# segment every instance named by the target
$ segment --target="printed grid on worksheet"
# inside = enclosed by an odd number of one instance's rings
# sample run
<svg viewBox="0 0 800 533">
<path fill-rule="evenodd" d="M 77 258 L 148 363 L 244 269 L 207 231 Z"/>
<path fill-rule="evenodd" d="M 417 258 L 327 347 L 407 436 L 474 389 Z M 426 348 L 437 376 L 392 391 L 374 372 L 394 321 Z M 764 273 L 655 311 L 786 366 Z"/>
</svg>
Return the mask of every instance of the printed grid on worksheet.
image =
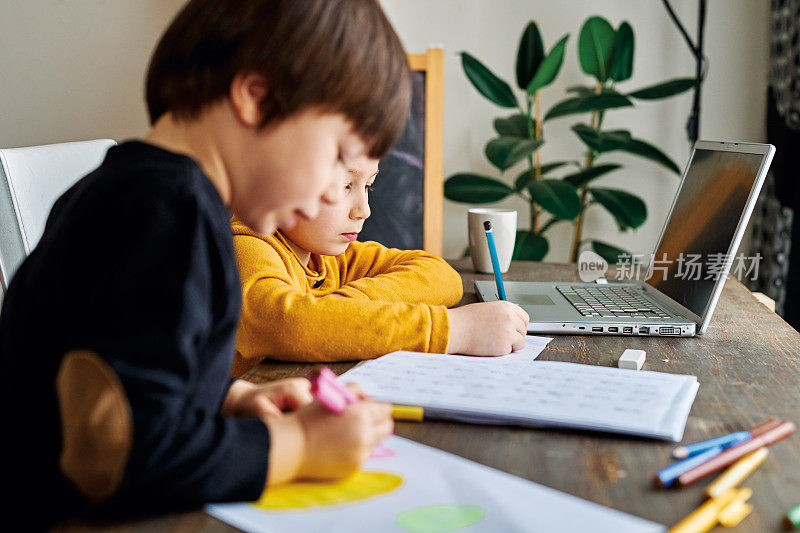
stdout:
<svg viewBox="0 0 800 533">
<path fill-rule="evenodd" d="M 639 371 L 557 362 L 526 362 L 504 363 L 493 359 L 404 352 L 398 352 L 361 364 L 344 375 L 344 380 L 356 382 L 377 399 L 402 404 L 418 405 L 453 415 L 465 415 L 490 422 L 492 417 L 517 419 L 520 424 L 567 426 L 672 438 L 679 425 L 681 434 L 697 385 L 694 376 Z"/>
</svg>

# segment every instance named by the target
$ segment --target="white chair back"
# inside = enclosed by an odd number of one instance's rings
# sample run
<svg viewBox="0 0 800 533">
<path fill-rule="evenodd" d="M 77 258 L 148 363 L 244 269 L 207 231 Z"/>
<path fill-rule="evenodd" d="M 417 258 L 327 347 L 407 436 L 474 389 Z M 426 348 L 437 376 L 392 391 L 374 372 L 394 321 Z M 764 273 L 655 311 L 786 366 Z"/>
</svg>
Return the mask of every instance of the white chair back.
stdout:
<svg viewBox="0 0 800 533">
<path fill-rule="evenodd" d="M 0 149 L 0 300 L 12 276 L 18 267 L 40 240 L 51 208 L 60 195 L 81 178 L 99 166 L 109 148 L 117 143 L 109 139 L 96 140 L 7 149 Z"/>
</svg>

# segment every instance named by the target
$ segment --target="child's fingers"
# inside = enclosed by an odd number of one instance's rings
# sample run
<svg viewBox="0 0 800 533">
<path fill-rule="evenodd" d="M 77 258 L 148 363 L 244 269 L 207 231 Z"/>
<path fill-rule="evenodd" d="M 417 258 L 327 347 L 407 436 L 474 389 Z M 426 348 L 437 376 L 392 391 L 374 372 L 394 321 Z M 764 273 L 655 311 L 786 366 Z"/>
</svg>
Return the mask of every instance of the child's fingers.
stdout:
<svg viewBox="0 0 800 533">
<path fill-rule="evenodd" d="M 523 336 L 527 334 L 527 330 L 529 322 L 529 318 L 526 312 L 520 308 L 521 314 L 516 315 L 520 318 L 519 327 L 515 329 L 517 329 Z"/>
<path fill-rule="evenodd" d="M 346 386 L 360 398 L 363 400 L 367 400 L 370 399 L 370 396 L 366 394 L 363 390 L 358 384 L 354 383 L 347 383 Z"/>
<path fill-rule="evenodd" d="M 392 433 L 394 426 L 394 422 L 391 415 L 392 411 L 392 405 L 385 402 L 369 402 L 368 408 L 369 410 L 371 431 L 370 432 L 372 438 L 370 444 L 373 447 L 381 442 Z"/>
<path fill-rule="evenodd" d="M 392 416 L 392 404 L 387 402 L 373 402 L 375 407 L 375 411 L 377 418 L 385 418 L 392 421 L 391 414 Z"/>
<path fill-rule="evenodd" d="M 287 400 L 291 400 L 294 404 L 295 408 L 305 405 L 313 401 L 313 396 L 311 393 L 311 384 L 309 380 L 305 378 L 291 378 L 284 381 L 283 385 L 284 389 L 284 396 Z"/>
<path fill-rule="evenodd" d="M 521 306 L 514 304 L 516 314 L 527 324 L 530 320 L 529 314 L 524 310 Z"/>
<path fill-rule="evenodd" d="M 261 418 L 266 418 L 279 417 L 283 415 L 282 410 L 267 397 L 263 396 L 256 396 L 252 402 L 251 407 L 252 412 L 248 414 L 254 417 Z"/>
<path fill-rule="evenodd" d="M 267 385 L 264 392 L 267 397 L 282 411 L 293 411 L 312 402 L 313 397 L 310 391 L 310 382 L 304 378 L 289 378 Z"/>
<path fill-rule="evenodd" d="M 359 415 L 366 426 L 371 427 L 375 427 L 387 421 L 392 421 L 392 404 L 385 402 L 378 402 L 371 400 L 365 400 L 352 405 L 349 407 L 360 410 Z"/>
<path fill-rule="evenodd" d="M 506 301 L 507 305 L 512 309 L 514 313 L 522 319 L 526 319 L 527 321 L 528 316 L 527 312 L 518 304 L 514 303 L 515 302 Z"/>
<path fill-rule="evenodd" d="M 375 432 L 376 440 L 373 447 L 378 445 L 391 435 L 393 433 L 394 425 L 393 419 L 389 418 L 388 420 L 383 422 L 377 426 Z"/>
<path fill-rule="evenodd" d="M 378 425 L 379 442 L 382 442 L 386 438 L 393 433 L 394 427 L 394 420 L 392 416 L 393 406 L 389 403 L 381 402 L 381 409 L 379 413 L 379 420 L 381 420 Z"/>
<path fill-rule="evenodd" d="M 512 342 L 512 351 L 515 351 L 520 350 L 525 347 L 525 337 L 524 335 Z"/>
</svg>

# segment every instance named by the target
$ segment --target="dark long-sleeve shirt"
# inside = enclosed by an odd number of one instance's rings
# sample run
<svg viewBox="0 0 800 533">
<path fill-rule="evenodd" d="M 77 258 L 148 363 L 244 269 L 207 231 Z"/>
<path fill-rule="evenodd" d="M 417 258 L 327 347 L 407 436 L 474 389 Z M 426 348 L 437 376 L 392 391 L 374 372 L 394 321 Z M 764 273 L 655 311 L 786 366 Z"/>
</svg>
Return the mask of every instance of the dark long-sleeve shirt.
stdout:
<svg viewBox="0 0 800 533">
<path fill-rule="evenodd" d="M 58 461 L 62 440 L 54 380 L 63 356 L 71 349 L 89 349 L 99 354 L 118 375 L 130 403 L 133 425 L 133 445 L 119 490 L 103 507 L 114 515 L 197 507 L 207 502 L 257 499 L 265 484 L 269 442 L 267 429 L 260 420 L 227 417 L 218 412 L 228 389 L 241 301 L 239 281 L 229 224 L 230 215 L 213 185 L 194 160 L 142 142 L 128 142 L 111 149 L 102 165 L 66 192 L 53 207 L 40 243 L 18 270 L 9 287 L 0 316 L 0 352 L 5 438 L 12 452 L 3 455 L 7 486 L 19 488 L 15 494 L 18 503 L 48 501 L 38 512 L 43 513 L 53 502 L 52 519 L 59 519 L 86 504 L 59 472 Z"/>
</svg>

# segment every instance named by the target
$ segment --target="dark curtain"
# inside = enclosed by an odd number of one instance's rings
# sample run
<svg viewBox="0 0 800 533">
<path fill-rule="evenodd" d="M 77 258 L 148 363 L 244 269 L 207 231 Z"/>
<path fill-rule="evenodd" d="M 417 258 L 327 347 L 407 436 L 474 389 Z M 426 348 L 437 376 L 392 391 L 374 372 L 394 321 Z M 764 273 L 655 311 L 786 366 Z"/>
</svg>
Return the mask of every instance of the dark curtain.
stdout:
<svg viewBox="0 0 800 533">
<path fill-rule="evenodd" d="M 782 205 L 792 209 L 795 214 L 800 213 L 800 0 L 772 0 L 771 69 L 767 119 L 768 141 L 776 147 L 776 153 L 771 167 L 775 178 L 776 195 Z M 792 244 L 790 254 L 784 317 L 795 329 L 800 329 L 800 216 L 795 215 L 792 225 L 791 238 Z"/>
</svg>

